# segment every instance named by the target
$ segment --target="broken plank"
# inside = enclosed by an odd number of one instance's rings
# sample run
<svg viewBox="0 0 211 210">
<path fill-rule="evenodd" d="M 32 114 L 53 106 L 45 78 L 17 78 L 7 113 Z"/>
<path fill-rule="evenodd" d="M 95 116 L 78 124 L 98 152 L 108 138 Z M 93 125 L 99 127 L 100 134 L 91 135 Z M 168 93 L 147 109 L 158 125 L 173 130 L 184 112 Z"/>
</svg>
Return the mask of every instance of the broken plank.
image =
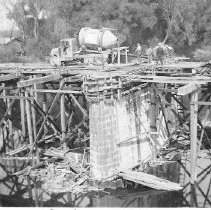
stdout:
<svg viewBox="0 0 211 210">
<path fill-rule="evenodd" d="M 17 149 L 7 152 L 6 155 L 7 155 L 11 156 L 19 153 L 26 150 L 31 148 L 33 146 L 30 144 L 23 146 Z"/>
<path fill-rule="evenodd" d="M 176 94 L 183 96 L 188 94 L 191 93 L 201 87 L 199 86 L 201 85 L 193 84 L 188 84 L 183 86 L 179 88 L 178 89 L 178 93 Z"/>
<path fill-rule="evenodd" d="M 177 183 L 172 182 L 159 177 L 153 176 L 155 175 L 148 174 L 141 172 L 134 171 L 128 170 L 122 170 L 124 171 L 120 171 L 119 176 L 120 176 L 124 179 L 130 181 L 147 186 L 154 189 L 161 190 L 174 191 L 178 191 L 182 189 L 182 187 Z"/>
<path fill-rule="evenodd" d="M 18 84 L 18 87 L 24 87 L 31 86 L 35 84 L 39 84 L 52 81 L 58 80 L 60 79 L 60 75 L 58 74 L 53 75 L 47 76 L 35 78 L 33 79 L 29 79 L 24 81 L 20 81 Z"/>
<path fill-rule="evenodd" d="M 44 161 L 39 163 L 36 165 L 31 167 L 29 166 L 25 168 L 22 170 L 16 172 L 11 175 L 16 176 L 17 176 L 25 174 L 30 172 L 30 170 L 37 169 L 46 165 L 46 163 L 54 162 L 55 161 L 59 159 L 58 157 L 53 157 L 51 158 L 50 158 Z"/>
</svg>

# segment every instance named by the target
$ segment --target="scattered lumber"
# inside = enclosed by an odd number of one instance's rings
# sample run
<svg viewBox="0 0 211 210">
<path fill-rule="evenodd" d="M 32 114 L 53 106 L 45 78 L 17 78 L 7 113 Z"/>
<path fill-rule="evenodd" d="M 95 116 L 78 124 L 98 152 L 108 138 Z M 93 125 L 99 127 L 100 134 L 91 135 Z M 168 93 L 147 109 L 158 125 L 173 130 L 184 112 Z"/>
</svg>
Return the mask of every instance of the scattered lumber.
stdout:
<svg viewBox="0 0 211 210">
<path fill-rule="evenodd" d="M 69 165 L 69 166 L 74 172 L 78 174 L 82 173 L 86 173 L 88 171 L 80 165 L 79 164 L 75 159 L 74 156 L 75 154 L 70 152 L 66 153 L 64 152 L 66 151 L 62 151 L 51 148 L 51 149 L 45 151 L 44 154 L 45 155 L 51 157 L 55 157 L 63 159 L 67 161 Z"/>
<path fill-rule="evenodd" d="M 6 155 L 7 155 L 11 156 L 19 153 L 31 148 L 33 146 L 30 144 L 23 146 L 17 149 L 7 152 Z"/>
<path fill-rule="evenodd" d="M 172 182 L 155 176 L 150 174 L 148 174 L 141 172 L 134 171 L 128 170 L 122 170 L 124 171 L 120 171 L 119 176 L 121 176 L 123 179 L 147 186 L 154 189 L 161 190 L 174 191 L 178 191 L 182 189 L 182 187 L 177 183 Z"/>
<path fill-rule="evenodd" d="M 16 172 L 11 175 L 16 176 L 22 175 L 30 171 L 31 170 L 39 168 L 45 166 L 47 162 L 48 163 L 53 162 L 57 160 L 59 158 L 55 157 L 53 157 L 46 160 L 47 161 L 40 162 L 40 163 L 36 165 L 31 167 L 29 166 L 20 171 Z"/>
</svg>

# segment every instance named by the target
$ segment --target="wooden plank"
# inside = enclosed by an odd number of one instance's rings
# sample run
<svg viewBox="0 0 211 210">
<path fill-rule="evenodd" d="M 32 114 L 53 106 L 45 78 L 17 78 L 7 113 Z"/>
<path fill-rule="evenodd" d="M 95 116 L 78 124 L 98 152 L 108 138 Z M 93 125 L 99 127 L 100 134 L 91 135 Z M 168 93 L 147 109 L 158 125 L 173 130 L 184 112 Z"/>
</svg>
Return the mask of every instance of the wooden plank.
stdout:
<svg viewBox="0 0 211 210">
<path fill-rule="evenodd" d="M 160 83 L 164 84 L 162 83 L 171 84 L 205 84 L 208 82 L 202 81 L 196 81 L 180 80 L 172 80 L 168 79 L 170 80 L 166 80 L 160 79 L 160 81 L 157 77 L 157 79 L 150 80 L 144 79 L 140 79 L 136 81 L 141 82 L 156 83 Z"/>
<path fill-rule="evenodd" d="M 199 105 L 203 106 L 201 105 L 206 106 L 211 106 L 211 102 L 201 101 L 197 101 L 199 102 L 191 102 L 191 104 L 195 105 L 193 104 L 198 105 Z"/>
<path fill-rule="evenodd" d="M 188 94 L 191 93 L 201 87 L 199 86 L 201 85 L 192 84 L 188 84 L 179 88 L 178 89 L 178 93 L 176 94 L 183 96 Z"/>
<path fill-rule="evenodd" d="M 31 86 L 35 84 L 39 84 L 52 81 L 58 80 L 60 79 L 60 75 L 58 74 L 53 75 L 47 76 L 35 78 L 33 79 L 29 79 L 25 81 L 21 81 L 18 83 L 18 87 L 24 87 Z"/>
<path fill-rule="evenodd" d="M 157 90 L 161 90 L 165 92 L 177 93 L 178 89 L 173 89 L 175 88 L 170 89 L 166 88 L 157 88 Z"/>
<path fill-rule="evenodd" d="M 67 90 L 58 90 L 44 89 L 33 89 L 32 92 L 47 93 L 56 93 L 54 94 L 58 93 L 65 94 L 63 93 L 72 94 L 82 94 L 82 91 Z"/>
<path fill-rule="evenodd" d="M 14 90 L 14 87 L 8 87 L 0 86 L 0 90 Z"/>
<path fill-rule="evenodd" d="M 7 81 L 20 78 L 20 73 L 11 73 L 6 75 L 0 76 L 0 82 Z"/>
<path fill-rule="evenodd" d="M 199 76 L 195 77 L 195 76 L 190 77 L 184 76 L 186 77 L 174 77 L 164 76 L 148 75 L 139 75 L 138 78 L 147 79 L 157 79 L 172 80 L 180 80 L 195 81 L 202 81 L 211 82 L 211 77 Z"/>
<path fill-rule="evenodd" d="M 0 94 L 0 98 L 9 99 L 15 99 L 19 100 L 17 99 L 24 100 L 30 100 L 34 98 L 32 97 L 18 96 L 1 96 Z"/>
<path fill-rule="evenodd" d="M 14 104 L 15 103 L 15 99 L 12 99 L 11 104 L 10 102 L 9 106 L 4 114 L 4 115 L 0 122 L 0 126 L 1 126 L 5 119 L 5 118 L 8 114 L 10 110 Z M 16 95 L 18 95 L 20 90 L 21 89 L 17 89 Z"/>
<path fill-rule="evenodd" d="M 142 184 L 142 185 L 150 187 L 154 189 L 161 190 L 174 191 L 178 191 L 182 189 L 182 187 L 177 183 L 172 182 L 159 177 L 153 176 L 155 175 L 148 174 L 141 172 L 134 171 L 128 170 L 122 170 L 124 171 L 120 171 L 119 176 L 123 177 L 123 179 L 124 179 L 135 182 L 135 183 Z"/>
<path fill-rule="evenodd" d="M 65 83 L 73 83 L 82 81 L 82 79 L 77 77 L 73 78 L 75 77 L 66 77 L 68 78 L 64 78 Z"/>
</svg>

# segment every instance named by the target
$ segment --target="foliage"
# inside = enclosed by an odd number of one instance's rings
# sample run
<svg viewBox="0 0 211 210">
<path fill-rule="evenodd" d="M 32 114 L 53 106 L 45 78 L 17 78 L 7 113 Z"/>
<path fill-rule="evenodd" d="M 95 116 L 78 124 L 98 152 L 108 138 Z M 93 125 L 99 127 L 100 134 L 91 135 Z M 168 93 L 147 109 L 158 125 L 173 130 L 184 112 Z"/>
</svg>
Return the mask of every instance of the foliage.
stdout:
<svg viewBox="0 0 211 210">
<path fill-rule="evenodd" d="M 48 57 L 51 51 L 53 45 L 54 46 L 52 41 L 48 39 L 40 38 L 37 39 L 31 39 L 27 40 L 27 43 L 25 48 L 27 57 L 28 56 L 33 56 L 40 59 L 41 60 L 45 60 L 45 58 L 47 55 Z"/>
<path fill-rule="evenodd" d="M 23 62 L 22 58 L 21 57 L 17 55 L 16 49 L 14 48 L 5 49 L 5 48 L 1 46 L 0 51 L 0 63 L 18 63 Z"/>
<path fill-rule="evenodd" d="M 194 52 L 194 56 L 195 60 L 203 62 L 206 62 L 211 61 L 211 46 L 208 46 L 203 49 L 198 49 Z"/>
<path fill-rule="evenodd" d="M 76 37 L 82 27 L 88 27 L 99 28 L 106 27 L 116 29 L 114 33 L 119 37 L 121 44 L 128 45 L 132 50 L 136 45 L 138 41 L 143 45 L 155 46 L 159 42 L 164 42 L 175 47 L 177 52 L 188 52 L 192 50 L 202 48 L 210 43 L 211 39 L 211 1 L 209 0 L 127 0 L 64 0 L 60 1 L 54 0 L 8 0 L 6 4 L 8 9 L 8 18 L 14 19 L 17 26 L 21 32 L 23 37 L 27 41 L 26 50 L 27 54 L 42 58 L 48 54 L 50 49 L 54 47 L 60 39 L 70 37 Z"/>
</svg>

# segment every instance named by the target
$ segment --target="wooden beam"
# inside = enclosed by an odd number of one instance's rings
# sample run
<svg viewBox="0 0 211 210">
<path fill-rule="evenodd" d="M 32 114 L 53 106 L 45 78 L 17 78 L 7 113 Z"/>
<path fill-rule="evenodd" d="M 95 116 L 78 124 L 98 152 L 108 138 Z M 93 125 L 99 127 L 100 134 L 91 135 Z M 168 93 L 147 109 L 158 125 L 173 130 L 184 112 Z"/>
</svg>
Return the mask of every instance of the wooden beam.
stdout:
<svg viewBox="0 0 211 210">
<path fill-rule="evenodd" d="M 194 81 L 200 81 L 211 82 L 211 78 L 209 77 L 203 77 L 205 76 L 199 77 L 193 77 L 195 76 L 189 77 L 185 76 L 181 77 L 174 77 L 164 76 L 148 75 L 139 75 L 138 78 L 149 79 L 158 79 L 169 80 L 173 80 L 180 81 L 178 80 Z"/>
<path fill-rule="evenodd" d="M 60 79 L 60 75 L 58 74 L 53 75 L 47 76 L 35 78 L 33 79 L 29 79 L 24 81 L 20 81 L 18 84 L 18 87 L 24 87 L 31 86 L 35 84 L 39 84 L 48 82 L 58 80 Z"/>
<path fill-rule="evenodd" d="M 154 89 L 160 98 L 161 100 L 162 98 L 162 103 L 164 103 L 166 105 L 170 106 L 170 109 L 175 116 L 177 117 L 180 122 L 182 122 L 183 121 L 180 116 L 180 115 L 177 114 L 175 110 L 171 107 L 171 105 L 159 91 L 154 87 Z"/>
<path fill-rule="evenodd" d="M 54 94 L 58 93 L 65 94 L 63 93 L 72 94 L 82 94 L 82 91 L 78 91 L 68 90 L 58 90 L 44 89 L 35 89 L 37 90 L 33 89 L 32 92 L 48 93 L 56 93 Z"/>
<path fill-rule="evenodd" d="M 14 87 L 8 87 L 0 86 L 0 90 L 14 90 Z"/>
<path fill-rule="evenodd" d="M 42 129 L 43 130 L 46 123 L 47 122 L 49 113 L 51 112 L 60 96 L 60 93 L 57 93 L 53 100 L 53 101 L 50 106 L 48 110 L 46 110 L 46 115 L 43 122 L 42 123 L 40 127 L 36 137 L 35 142 L 38 141 L 42 133 Z M 59 89 L 61 89 L 59 90 L 63 89 L 64 85 L 65 84 L 63 80 L 61 80 Z"/>
<path fill-rule="evenodd" d="M 198 105 L 193 104 L 193 102 L 197 102 L 198 100 L 198 91 L 196 90 L 192 92 L 191 97 L 191 102 L 192 102 L 190 106 L 190 129 L 191 151 L 191 183 L 194 184 L 197 180 L 197 173 L 196 169 L 197 165 L 197 157 L 198 159 L 197 152 L 197 141 L 198 143 L 197 134 L 197 126 L 198 116 L 197 118 L 198 112 Z"/>
<path fill-rule="evenodd" d="M 7 81 L 20 78 L 20 73 L 16 72 L 18 73 L 11 73 L 6 75 L 0 76 L 0 82 Z"/>
<path fill-rule="evenodd" d="M 199 86 L 201 85 L 193 84 L 188 84 L 179 88 L 178 89 L 178 93 L 176 94 L 183 96 L 188 94 L 191 93 L 201 87 Z"/>
<path fill-rule="evenodd" d="M 142 82 L 155 83 L 159 83 L 174 84 L 205 84 L 208 82 L 204 81 L 202 81 L 198 80 L 200 81 L 194 80 L 190 81 L 186 80 L 172 80 L 170 79 L 166 80 L 161 78 L 159 79 L 160 78 L 157 78 L 153 79 L 136 79 L 137 82 Z"/>
<path fill-rule="evenodd" d="M 165 92 L 177 93 L 178 89 L 172 88 L 173 89 L 163 88 L 157 88 L 157 90 L 161 90 Z"/>
<path fill-rule="evenodd" d="M 201 101 L 197 101 L 199 102 L 191 102 L 191 104 L 196 105 L 210 106 L 211 106 L 211 102 Z"/>
<path fill-rule="evenodd" d="M 77 76 L 70 76 L 72 77 L 68 77 L 64 78 L 65 83 L 71 83 L 82 82 L 82 78 L 80 78 Z"/>
<path fill-rule="evenodd" d="M 12 99 L 11 104 L 10 102 L 9 106 L 6 111 L 3 117 L 0 122 L 0 126 L 1 126 L 5 119 L 5 118 L 8 114 L 13 105 L 14 105 L 15 99 Z M 17 95 L 18 95 L 20 90 L 18 87 L 16 94 Z"/>
<path fill-rule="evenodd" d="M 61 125 L 62 134 L 63 148 L 65 150 L 67 150 L 67 145 L 65 141 L 64 142 L 66 135 L 66 125 L 65 110 L 66 112 L 65 107 L 65 95 L 63 94 L 61 95 L 60 104 L 60 109 Z"/>
<path fill-rule="evenodd" d="M 118 51 L 117 55 L 118 57 L 117 58 L 117 62 L 119 66 L 120 64 L 120 58 L 121 54 L 120 56 L 120 50 L 118 46 L 117 53 Z"/>
<path fill-rule="evenodd" d="M 26 132 L 25 117 L 25 107 L 24 102 L 23 98 L 24 100 L 24 95 L 22 91 L 20 94 L 21 97 L 20 102 L 21 119 L 21 126 L 22 136 L 22 140 L 24 140 L 26 136 Z"/>
<path fill-rule="evenodd" d="M 33 145 L 33 133 L 32 127 L 31 114 L 30 105 L 30 101 L 28 100 L 26 100 L 26 113 L 27 119 L 26 117 L 28 130 L 29 143 L 32 145 Z M 26 89 L 25 92 L 25 96 L 28 97 L 28 93 Z M 31 151 L 33 150 L 33 146 L 31 147 Z"/>
<path fill-rule="evenodd" d="M 13 99 L 17 100 L 15 99 L 19 100 L 17 99 L 24 100 L 30 100 L 34 98 L 32 97 L 18 96 L 1 96 L 0 94 L 0 98 L 7 99 Z"/>
</svg>

